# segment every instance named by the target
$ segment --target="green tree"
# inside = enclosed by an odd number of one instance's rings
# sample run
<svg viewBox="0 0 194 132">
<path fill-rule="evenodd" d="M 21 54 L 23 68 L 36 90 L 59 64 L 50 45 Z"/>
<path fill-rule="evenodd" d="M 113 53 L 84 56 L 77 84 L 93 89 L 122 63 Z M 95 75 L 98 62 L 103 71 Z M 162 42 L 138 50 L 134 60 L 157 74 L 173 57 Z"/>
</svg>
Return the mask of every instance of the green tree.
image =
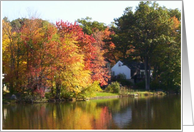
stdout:
<svg viewBox="0 0 194 132">
<path fill-rule="evenodd" d="M 177 93 L 180 89 L 181 83 L 181 26 L 180 22 L 176 17 L 172 17 L 173 23 L 171 34 L 173 38 L 174 41 L 169 42 L 166 44 L 163 43 L 165 42 L 161 42 L 161 45 L 154 49 L 153 54 L 155 57 L 152 61 L 151 63 L 154 67 L 154 81 L 158 82 L 159 83 L 160 81 L 160 86 L 162 89 L 169 90 L 177 91 Z M 163 49 L 162 53 L 161 50 L 161 49 Z"/>
<path fill-rule="evenodd" d="M 133 34 L 135 22 L 135 17 L 131 7 L 129 7 L 125 9 L 123 16 L 117 19 L 114 19 L 115 23 L 116 26 L 113 25 L 111 28 L 115 33 L 115 35 L 112 35 L 112 40 L 115 45 L 114 54 L 113 54 L 115 61 L 121 60 L 124 61 L 128 61 L 132 60 L 135 55 L 136 54 L 131 55 L 132 52 L 134 52 L 133 46 L 134 40 L 134 32 Z"/>
<path fill-rule="evenodd" d="M 83 32 L 89 35 L 93 34 L 95 31 L 102 31 L 106 29 L 107 28 L 104 23 L 101 23 L 97 21 L 92 21 L 94 22 L 90 21 L 93 19 L 89 17 L 87 17 L 84 19 L 85 18 L 79 19 L 77 21 L 80 25 L 83 30 Z"/>
<path fill-rule="evenodd" d="M 139 61 L 144 63 L 145 71 L 145 89 L 150 90 L 150 68 L 155 68 L 154 63 L 155 61 L 164 59 L 166 54 L 168 57 L 167 51 L 170 52 L 174 49 L 176 41 L 175 39 L 177 30 L 174 30 L 176 26 L 175 27 L 175 22 L 172 18 L 173 11 L 168 9 L 164 7 L 160 7 L 155 1 L 154 3 L 148 2 L 140 2 L 134 13 L 132 12 L 131 8 L 126 8 L 123 15 L 119 18 L 115 20 L 116 27 L 112 29 L 114 29 L 117 36 L 113 39 L 117 42 L 114 42 L 118 51 L 120 51 L 121 54 L 119 58 L 125 59 L 129 61 L 130 60 L 135 59 Z M 173 60 L 167 61 L 174 63 L 175 60 L 171 59 Z M 164 54 L 164 56 L 159 56 L 159 54 Z M 168 70 L 164 72 L 170 74 Z M 180 49 L 176 48 L 177 51 L 180 51 Z M 170 53 L 174 56 L 176 54 Z M 179 16 L 178 12 L 176 16 Z M 157 48 L 157 53 L 156 51 Z"/>
</svg>

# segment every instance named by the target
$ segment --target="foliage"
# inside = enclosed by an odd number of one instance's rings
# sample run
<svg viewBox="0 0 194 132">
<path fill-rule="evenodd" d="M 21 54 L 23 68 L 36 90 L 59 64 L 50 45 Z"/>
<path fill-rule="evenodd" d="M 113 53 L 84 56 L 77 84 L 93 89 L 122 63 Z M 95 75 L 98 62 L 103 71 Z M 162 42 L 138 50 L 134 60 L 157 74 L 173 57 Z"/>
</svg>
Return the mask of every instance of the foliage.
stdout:
<svg viewBox="0 0 194 132">
<path fill-rule="evenodd" d="M 62 90 L 60 96 L 61 98 L 65 99 L 69 99 L 73 97 L 73 93 L 71 92 L 65 91 L 67 90 Z"/>
<path fill-rule="evenodd" d="M 123 86 L 132 86 L 133 84 L 133 83 L 126 79 L 126 75 L 124 74 L 118 74 L 117 76 L 112 78 L 112 81 L 117 81 L 118 82 Z"/>
<path fill-rule="evenodd" d="M 60 43 L 58 43 L 58 47 L 56 47 L 56 49 L 57 55 L 56 53 L 54 68 L 58 70 L 57 71 L 54 76 L 55 76 L 54 80 L 56 83 L 56 88 L 57 92 L 56 93 L 59 98 L 60 92 L 61 90 L 65 90 L 72 93 L 72 91 L 76 95 L 78 94 L 89 85 L 92 83 L 91 77 L 90 72 L 91 74 L 90 67 L 91 62 L 87 62 L 94 56 L 89 56 L 89 53 L 91 53 L 93 47 L 90 47 L 91 43 L 91 41 L 94 41 L 93 38 L 84 35 L 84 34 L 78 25 L 75 24 L 65 23 L 61 21 L 56 24 L 57 25 Z M 87 53 L 84 48 L 83 51 L 82 53 L 82 47 L 79 46 L 82 45 L 83 47 L 87 46 L 85 44 L 89 45 L 88 46 Z"/>
<path fill-rule="evenodd" d="M 16 33 L 15 30 L 12 31 L 10 24 L 3 21 L 3 60 L 4 64 L 3 67 L 3 71 L 7 74 L 4 81 L 8 86 L 12 92 L 17 90 L 21 92 L 28 91 L 29 93 L 40 94 L 43 98 L 45 93 L 45 89 L 51 87 L 52 96 L 54 93 L 56 98 L 60 98 L 62 90 L 71 93 L 78 94 L 93 83 L 93 81 L 91 77 L 94 67 L 91 60 L 95 58 L 95 47 L 91 44 L 96 40 L 91 36 L 87 35 L 83 33 L 81 28 L 76 24 L 64 23 L 63 21 L 59 22 L 55 26 L 46 21 L 38 19 L 24 19 L 23 24 L 19 28 Z"/>
<path fill-rule="evenodd" d="M 92 60 L 94 61 L 92 61 L 94 65 L 93 66 L 93 71 L 94 75 L 93 73 L 92 78 L 95 81 L 99 81 L 101 85 L 102 86 L 107 85 L 108 80 L 110 79 L 109 70 L 106 66 L 107 63 L 105 55 L 107 54 L 109 50 L 108 48 L 112 49 L 111 48 L 111 45 L 115 46 L 114 45 L 112 42 L 106 42 L 105 44 L 104 39 L 109 39 L 109 35 L 111 34 L 109 30 L 107 29 L 109 28 L 105 29 L 105 31 L 98 31 L 93 34 L 94 37 L 96 41 L 93 45 L 96 49 L 96 51 L 95 55 L 96 55 L 95 59 Z"/>
<path fill-rule="evenodd" d="M 128 87 L 133 86 L 133 83 L 131 81 L 124 79 L 118 79 L 117 81 L 123 86 L 127 86 Z"/>
<path fill-rule="evenodd" d="M 125 79 L 126 79 L 126 75 L 124 74 L 119 74 L 118 73 L 117 78 L 122 80 Z"/>
<path fill-rule="evenodd" d="M 112 27 L 116 35 L 112 36 L 113 37 L 113 41 L 116 47 L 115 52 L 118 60 L 122 60 L 130 62 L 131 60 L 135 60 L 144 63 L 145 73 L 145 88 L 150 90 L 150 76 L 149 72 L 150 68 L 154 69 L 154 78 L 160 77 L 161 82 L 165 83 L 165 87 L 176 85 L 176 86 L 180 85 L 180 53 L 181 52 L 180 45 L 181 45 L 180 40 L 180 17 L 181 13 L 177 9 L 173 10 L 169 10 L 165 7 L 161 7 L 155 2 L 145 2 L 141 1 L 135 11 L 134 13 L 131 8 L 126 8 L 123 15 L 117 19 L 115 19 L 115 26 Z"/>
<path fill-rule="evenodd" d="M 92 70 L 92 80 L 95 81 L 99 81 L 101 86 L 107 85 L 107 83 L 110 78 L 109 72 L 107 68 L 106 67 L 106 60 L 113 62 L 112 55 L 113 50 L 115 47 L 114 43 L 112 41 L 110 36 L 114 34 L 114 33 L 110 31 L 108 27 L 107 27 L 102 23 L 100 23 L 96 21 L 92 22 L 90 20 L 92 19 L 88 18 L 85 18 L 87 19 L 81 19 L 76 20 L 82 25 L 80 25 L 85 33 L 94 37 L 95 41 L 95 42 L 92 43 L 92 45 L 95 49 L 95 56 L 91 61 L 93 64 L 91 68 Z"/>
<path fill-rule="evenodd" d="M 105 89 L 106 92 L 115 93 L 120 93 L 120 84 L 117 82 L 112 82 L 112 83 L 108 85 Z"/>
<path fill-rule="evenodd" d="M 86 99 L 88 97 L 93 97 L 97 94 L 94 93 L 98 92 L 102 91 L 102 90 L 99 85 L 99 82 L 95 81 L 93 83 L 83 90 L 78 94 L 78 98 L 82 98 Z"/>
<path fill-rule="evenodd" d="M 50 92 L 46 92 L 45 95 L 46 99 L 48 99 L 52 98 L 52 93 Z"/>
<path fill-rule="evenodd" d="M 137 84 L 134 85 L 139 89 L 145 89 L 145 81 L 140 81 L 142 82 L 138 82 Z"/>
<path fill-rule="evenodd" d="M 3 82 L 9 89 L 11 94 L 21 92 L 19 93 L 38 94 L 42 97 L 45 97 L 45 90 L 50 89 L 51 97 L 59 98 L 62 97 L 93 96 L 94 91 L 99 90 L 100 86 L 106 86 L 110 78 L 110 72 L 107 66 L 107 61 L 113 64 L 119 60 L 127 62 L 134 60 L 144 63 L 145 71 L 145 84 L 144 88 L 149 89 L 151 84 L 152 88 L 158 86 L 164 90 L 180 90 L 181 82 L 181 14 L 177 9 L 173 10 L 161 7 L 155 2 L 140 2 L 135 12 L 129 7 L 125 9 L 124 14 L 120 17 L 114 20 L 115 24 L 110 28 L 99 22 L 95 21 L 91 22 L 91 18 L 79 19 L 74 24 L 62 21 L 56 22 L 56 25 L 52 24 L 47 21 L 35 18 L 29 19 L 23 18 L 19 18 L 10 22 L 6 16 L 2 21 L 2 52 L 3 72 L 5 75 Z M 116 82 L 109 85 L 106 90 L 109 91 L 119 93 L 119 83 Z M 123 85 L 132 85 L 122 78 L 119 82 Z M 149 68 L 153 69 L 153 80 L 150 80 Z"/>
<path fill-rule="evenodd" d="M 156 79 L 152 81 L 150 85 L 150 88 L 151 90 L 162 89 L 162 88 L 161 84 L 158 79 Z"/>
<path fill-rule="evenodd" d="M 5 83 L 8 85 L 11 93 L 13 93 L 15 92 L 17 87 L 20 80 L 18 80 L 18 73 L 20 69 L 19 70 L 18 64 L 19 56 L 17 51 L 18 51 L 19 38 L 17 37 L 19 36 L 16 32 L 12 32 L 12 28 L 9 22 L 3 20 L 2 23 L 2 50 L 3 58 L 2 56 L 3 62 L 3 73 L 6 75 L 5 78 L 6 81 Z M 8 83 L 7 84 L 6 82 L 10 82 Z"/>
<path fill-rule="evenodd" d="M 78 19 L 77 22 L 80 23 L 81 28 L 82 28 L 85 33 L 90 35 L 97 31 L 103 31 L 107 28 L 106 27 L 104 23 L 100 23 L 97 21 L 95 21 L 91 22 L 92 18 L 88 17 L 84 18 L 86 19 L 81 18 L 83 19 Z"/>
</svg>

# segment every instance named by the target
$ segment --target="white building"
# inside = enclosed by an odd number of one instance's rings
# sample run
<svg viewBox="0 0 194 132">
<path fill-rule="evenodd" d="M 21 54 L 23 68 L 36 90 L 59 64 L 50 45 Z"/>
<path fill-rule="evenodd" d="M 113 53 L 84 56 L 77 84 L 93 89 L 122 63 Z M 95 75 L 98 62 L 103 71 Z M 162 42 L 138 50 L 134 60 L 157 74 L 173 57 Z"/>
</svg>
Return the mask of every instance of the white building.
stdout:
<svg viewBox="0 0 194 132">
<path fill-rule="evenodd" d="M 131 69 L 129 68 L 125 65 L 122 65 L 124 64 L 120 61 L 119 61 L 111 68 L 111 72 L 113 76 L 116 76 L 120 74 L 124 74 L 126 77 L 126 79 L 131 79 Z"/>
</svg>

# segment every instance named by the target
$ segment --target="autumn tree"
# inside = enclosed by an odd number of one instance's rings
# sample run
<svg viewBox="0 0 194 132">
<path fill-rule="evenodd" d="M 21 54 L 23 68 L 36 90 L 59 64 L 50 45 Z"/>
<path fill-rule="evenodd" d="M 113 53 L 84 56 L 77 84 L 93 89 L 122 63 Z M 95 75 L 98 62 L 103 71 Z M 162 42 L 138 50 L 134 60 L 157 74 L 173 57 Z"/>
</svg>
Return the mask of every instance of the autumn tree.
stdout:
<svg viewBox="0 0 194 132">
<path fill-rule="evenodd" d="M 50 23 L 37 19 L 33 20 L 30 20 L 25 23 L 21 31 L 23 43 L 25 47 L 25 51 L 26 71 L 26 77 L 27 79 L 25 85 L 28 89 L 39 93 L 44 95 L 45 89 L 51 87 L 51 91 L 55 96 L 56 98 L 60 98 L 62 92 L 67 91 L 71 93 L 77 94 L 81 92 L 81 90 L 85 88 L 92 83 L 90 75 L 90 71 L 85 66 L 85 62 L 84 60 L 85 54 L 82 53 L 79 48 L 76 44 L 78 38 L 74 34 L 83 34 L 76 30 L 75 33 L 71 32 L 71 28 L 74 28 L 74 26 L 70 24 L 69 25 L 62 22 L 57 22 L 56 27 Z M 84 40 L 88 38 L 83 38 Z"/>
<path fill-rule="evenodd" d="M 62 21 L 56 23 L 56 26 L 46 21 L 39 19 L 26 19 L 21 23 L 17 26 L 17 21 L 13 21 L 13 29 L 10 23 L 3 21 L 3 71 L 6 75 L 4 81 L 10 89 L 11 93 L 16 92 L 22 92 L 26 91 L 30 94 L 38 93 L 43 97 L 46 89 L 51 87 L 51 91 L 56 98 L 60 98 L 63 92 L 68 92 L 74 96 L 76 96 L 81 93 L 82 94 L 97 90 L 99 88 L 98 86 L 99 80 L 92 79 L 94 65 L 92 61 L 97 57 L 96 48 L 92 44 L 96 40 L 90 35 L 84 34 L 81 27 L 76 24 L 66 23 Z"/>
<path fill-rule="evenodd" d="M 57 57 L 56 61 L 59 61 L 60 63 L 57 62 L 56 64 L 60 64 L 61 65 L 56 65 L 56 70 L 57 68 L 58 74 L 54 77 L 57 77 L 56 88 L 60 90 L 59 85 L 65 87 L 66 91 L 72 92 L 76 95 L 77 95 L 92 84 L 93 82 L 91 78 L 92 66 L 91 60 L 95 58 L 95 53 L 96 49 L 92 46 L 92 42 L 94 42 L 95 41 L 93 37 L 88 35 L 84 33 L 80 27 L 76 23 L 72 24 L 67 22 L 60 21 L 56 23 L 58 29 L 59 41 L 60 39 L 59 45 L 57 51 Z"/>
<path fill-rule="evenodd" d="M 16 19 L 10 22 L 12 29 L 12 31 L 19 32 L 20 32 L 20 31 L 25 23 L 26 20 L 29 20 L 25 18 L 19 18 L 17 19 Z"/>
<path fill-rule="evenodd" d="M 110 35 L 111 33 L 107 27 L 104 31 L 97 31 L 93 33 L 93 35 L 96 41 L 93 45 L 96 49 L 96 58 L 92 61 L 94 65 L 93 66 L 93 74 L 92 79 L 100 82 L 101 86 L 107 85 L 107 84 L 110 79 L 110 72 L 108 67 L 107 66 L 107 60 L 111 60 L 111 58 L 105 57 L 109 55 L 109 51 L 113 50 L 115 46 L 114 45 L 110 39 Z M 106 43 L 105 41 L 106 39 Z"/>
<path fill-rule="evenodd" d="M 17 46 L 19 42 L 18 41 L 17 35 L 19 35 L 15 32 L 11 32 L 12 28 L 9 22 L 7 20 L 7 22 L 3 20 L 2 23 L 2 37 L 3 37 L 2 41 L 3 63 L 3 72 L 6 76 L 5 75 L 4 83 L 8 83 L 7 84 L 10 90 L 10 93 L 14 93 L 16 90 L 15 86 L 16 87 L 18 83 L 17 82 L 18 76 L 16 75 L 18 72 L 18 66 L 16 66 L 16 62 L 17 64 L 19 57 L 18 59 L 18 55 L 17 57 L 18 50 Z"/>
<path fill-rule="evenodd" d="M 28 19 L 28 21 L 27 19 L 22 27 L 21 32 L 22 46 L 24 54 L 23 55 L 23 60 L 26 65 L 24 70 L 26 74 L 25 73 L 26 76 L 24 82 L 25 82 L 23 87 L 28 88 L 24 90 L 29 90 L 33 92 L 37 90 L 39 90 L 43 87 L 44 87 L 45 82 L 43 81 L 47 80 L 42 78 L 46 78 L 46 67 L 47 69 L 46 62 L 47 61 L 46 54 L 46 50 L 48 50 L 48 46 L 49 47 L 47 43 L 49 40 L 48 36 L 45 35 L 49 33 L 45 32 L 43 26 L 43 21 L 39 19 Z"/>
<path fill-rule="evenodd" d="M 95 52 L 95 58 L 92 59 L 92 65 L 93 63 L 92 70 L 92 79 L 95 81 L 99 81 L 101 85 L 102 86 L 107 85 L 107 83 L 110 78 L 110 72 L 107 67 L 107 63 L 106 61 L 108 60 L 113 62 L 112 53 L 115 46 L 114 43 L 112 43 L 110 35 L 115 34 L 109 30 L 109 28 L 102 23 L 100 23 L 96 21 L 90 21 L 93 19 L 86 17 L 88 18 L 82 19 L 81 20 L 79 19 L 77 20 L 85 33 L 94 37 L 95 41 L 95 42 L 92 43 L 92 46 L 95 47 L 96 51 Z"/>
</svg>

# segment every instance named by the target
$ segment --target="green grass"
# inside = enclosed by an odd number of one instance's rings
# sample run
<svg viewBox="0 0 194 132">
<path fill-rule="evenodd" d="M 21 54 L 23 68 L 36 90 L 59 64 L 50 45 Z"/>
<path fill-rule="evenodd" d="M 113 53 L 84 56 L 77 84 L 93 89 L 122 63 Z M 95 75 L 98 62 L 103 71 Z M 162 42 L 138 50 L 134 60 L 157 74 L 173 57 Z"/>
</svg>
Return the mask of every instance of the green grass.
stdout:
<svg viewBox="0 0 194 132">
<path fill-rule="evenodd" d="M 163 92 L 158 92 L 144 91 L 133 91 L 128 93 L 129 94 L 137 94 L 142 97 L 147 96 L 153 96 L 158 94 L 163 95 L 167 95 Z"/>
<path fill-rule="evenodd" d="M 120 95 L 116 93 L 111 93 L 103 92 L 97 92 L 95 97 L 110 96 L 111 96 Z"/>
<path fill-rule="evenodd" d="M 136 91 L 132 92 L 128 92 L 131 94 L 143 94 L 141 95 L 148 94 L 153 94 L 153 92 L 145 91 L 140 91 L 134 92 Z"/>
<path fill-rule="evenodd" d="M 143 90 L 145 91 L 141 90 L 143 91 L 137 90 L 133 90 L 135 91 L 121 92 L 121 94 L 137 94 L 141 96 L 150 95 L 156 94 L 156 92 L 148 91 L 147 91 Z M 102 92 L 96 92 L 96 96 L 95 97 L 111 96 L 120 95 L 118 93 L 114 93 Z M 163 93 L 162 91 L 163 95 L 166 95 Z"/>
</svg>

